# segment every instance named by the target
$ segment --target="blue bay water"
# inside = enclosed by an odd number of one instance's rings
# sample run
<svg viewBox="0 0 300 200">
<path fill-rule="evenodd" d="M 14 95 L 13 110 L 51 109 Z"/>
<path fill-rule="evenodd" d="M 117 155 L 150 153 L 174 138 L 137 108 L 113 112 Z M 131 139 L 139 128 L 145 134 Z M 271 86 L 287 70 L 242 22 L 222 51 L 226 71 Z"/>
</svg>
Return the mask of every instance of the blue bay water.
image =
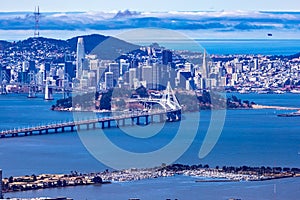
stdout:
<svg viewBox="0 0 300 200">
<path fill-rule="evenodd" d="M 282 118 L 275 115 L 284 111 L 262 109 L 264 110 L 227 110 L 225 124 L 218 142 L 211 152 L 204 159 L 199 159 L 198 154 L 209 125 L 211 113 L 210 111 L 202 111 L 198 113 L 185 113 L 183 119 L 190 127 L 199 124 L 199 129 L 195 139 L 190 147 L 176 162 L 188 164 L 208 164 L 212 167 L 225 165 L 236 166 L 244 165 L 261 166 L 300 167 L 300 118 Z M 184 199 L 198 199 L 200 193 L 204 199 L 224 199 L 232 197 L 246 199 L 273 199 L 296 199 L 299 195 L 300 178 L 286 179 L 262 182 L 248 182 L 223 184 L 211 183 L 206 184 L 194 182 L 195 178 L 191 177 L 177 176 L 176 177 L 148 180 L 126 183 L 116 183 L 109 185 L 54 189 L 5 194 L 10 197 L 57 196 L 68 196 L 77 200 L 82 199 L 127 199 L 131 197 L 138 197 L 142 199 L 153 199 L 152 197 L 159 199 L 173 198 Z M 29 137 L 7 138 L 0 140 L 0 166 L 3 170 L 4 176 L 47 173 L 68 173 L 72 170 L 83 172 L 101 171 L 109 168 L 95 159 L 86 149 L 81 142 L 77 133 L 65 133 Z M 55 121 L 67 121 L 73 118 L 72 114 L 68 112 L 54 112 L 49 109 L 54 102 L 45 101 L 41 98 L 27 99 L 26 96 L 10 94 L 5 96 L 0 96 L 0 130 L 20 126 L 44 124 Z M 148 139 L 136 139 L 125 134 L 117 128 L 106 129 L 106 133 L 111 140 L 120 147 L 137 152 L 146 152 L 158 149 L 169 143 L 174 137 L 174 131 L 179 123 L 167 123 L 160 133 Z M 279 95 L 275 94 L 262 95 L 254 94 L 233 94 L 243 99 L 253 101 L 259 104 L 300 107 L 300 95 L 294 94 Z M 147 127 L 151 131 L 161 124 L 154 124 Z M 196 115 L 200 115 L 200 121 L 195 121 Z M 273 192 L 276 186 L 276 193 Z"/>
<path fill-rule="evenodd" d="M 176 40 L 174 41 L 162 42 L 158 41 L 159 44 L 168 48 L 178 50 L 184 50 L 189 49 L 187 50 L 198 52 L 202 52 L 204 47 L 209 54 L 214 55 L 232 55 L 236 54 L 271 55 L 293 55 L 300 52 L 300 39 L 214 39 L 196 39 L 194 40 L 184 40 L 180 41 Z"/>
</svg>

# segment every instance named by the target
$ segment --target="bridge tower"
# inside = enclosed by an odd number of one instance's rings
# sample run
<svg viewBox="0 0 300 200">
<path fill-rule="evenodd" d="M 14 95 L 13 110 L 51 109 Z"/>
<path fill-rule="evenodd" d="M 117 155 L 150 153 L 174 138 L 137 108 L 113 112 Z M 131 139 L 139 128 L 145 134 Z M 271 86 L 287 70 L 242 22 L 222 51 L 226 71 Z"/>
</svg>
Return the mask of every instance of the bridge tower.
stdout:
<svg viewBox="0 0 300 200">
<path fill-rule="evenodd" d="M 53 88 L 48 84 L 50 84 L 50 80 L 46 80 L 45 92 L 45 96 L 44 99 L 47 100 L 53 100 L 54 99 L 53 96 Z"/>
<path fill-rule="evenodd" d="M 31 71 L 28 73 L 29 77 L 29 92 L 27 97 L 30 98 L 36 98 L 36 82 L 35 73 L 32 71 Z"/>
<path fill-rule="evenodd" d="M 72 83 L 71 78 L 68 73 L 65 73 L 64 76 L 63 83 L 62 87 L 63 99 L 68 98 L 70 95 L 70 93 L 72 89 L 70 85 Z"/>
<path fill-rule="evenodd" d="M 165 105 L 162 107 L 164 107 L 167 114 L 167 121 L 180 121 L 181 119 L 181 110 L 182 108 L 178 101 L 177 97 L 176 97 L 174 92 L 171 86 L 170 81 L 168 81 L 167 86 L 165 90 L 161 99 L 161 105 Z"/>
<path fill-rule="evenodd" d="M 161 105 L 164 105 L 165 110 L 176 110 L 181 109 L 181 107 L 173 90 L 169 81 L 168 81 L 166 89 L 164 91 L 163 95 L 161 99 Z"/>
<path fill-rule="evenodd" d="M 6 88 L 6 84 L 7 84 L 9 79 L 5 71 L 3 71 L 0 67 L 0 81 L 1 87 L 0 94 L 7 94 Z"/>
</svg>

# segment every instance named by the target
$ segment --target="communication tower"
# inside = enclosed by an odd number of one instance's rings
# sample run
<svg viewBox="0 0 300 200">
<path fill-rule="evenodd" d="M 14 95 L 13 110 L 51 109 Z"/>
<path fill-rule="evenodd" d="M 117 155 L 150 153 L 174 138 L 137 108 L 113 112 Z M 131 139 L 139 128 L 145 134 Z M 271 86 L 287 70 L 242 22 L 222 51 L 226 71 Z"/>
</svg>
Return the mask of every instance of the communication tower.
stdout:
<svg viewBox="0 0 300 200">
<path fill-rule="evenodd" d="M 39 37 L 40 33 L 39 35 L 39 23 L 40 17 L 39 6 L 37 7 L 35 7 L 34 15 L 35 19 L 35 24 L 34 37 Z"/>
</svg>

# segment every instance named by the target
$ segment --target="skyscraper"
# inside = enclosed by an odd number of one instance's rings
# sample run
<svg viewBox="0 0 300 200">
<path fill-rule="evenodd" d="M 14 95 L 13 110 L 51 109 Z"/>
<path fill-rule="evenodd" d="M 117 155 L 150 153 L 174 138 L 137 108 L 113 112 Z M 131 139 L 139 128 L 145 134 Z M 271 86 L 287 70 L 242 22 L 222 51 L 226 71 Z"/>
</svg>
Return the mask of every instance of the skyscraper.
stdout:
<svg viewBox="0 0 300 200">
<path fill-rule="evenodd" d="M 109 63 L 109 72 L 112 72 L 113 74 L 113 78 L 114 86 L 117 84 L 119 76 L 120 76 L 120 68 L 118 63 Z"/>
<path fill-rule="evenodd" d="M 153 84 L 152 89 L 158 90 L 159 88 L 160 83 L 161 85 L 160 78 L 160 67 L 158 63 L 154 63 L 152 67 L 152 75 L 153 79 L 152 82 Z"/>
<path fill-rule="evenodd" d="M 172 62 L 172 52 L 169 50 L 163 50 L 162 53 L 162 61 L 163 65 L 167 65 L 167 64 Z"/>
<path fill-rule="evenodd" d="M 85 56 L 84 43 L 83 38 L 78 38 L 77 46 L 76 63 L 76 78 L 80 80 L 82 75 L 83 65 L 84 60 Z"/>
<path fill-rule="evenodd" d="M 109 89 L 113 88 L 113 72 L 105 72 L 105 89 Z"/>
<path fill-rule="evenodd" d="M 136 68 L 130 68 L 129 71 L 129 87 L 132 89 L 134 89 L 134 81 L 137 77 L 137 75 Z"/>
<path fill-rule="evenodd" d="M 152 89 L 153 78 L 152 75 L 152 66 L 143 66 L 142 71 L 142 80 L 146 82 L 146 86 L 147 88 L 151 88 Z"/>
</svg>

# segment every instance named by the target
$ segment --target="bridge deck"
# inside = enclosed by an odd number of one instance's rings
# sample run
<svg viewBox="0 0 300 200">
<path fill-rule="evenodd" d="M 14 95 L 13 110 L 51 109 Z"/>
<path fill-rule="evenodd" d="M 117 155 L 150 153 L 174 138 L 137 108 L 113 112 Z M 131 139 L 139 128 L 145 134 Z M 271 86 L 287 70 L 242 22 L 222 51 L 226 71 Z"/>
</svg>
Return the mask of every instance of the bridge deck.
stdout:
<svg viewBox="0 0 300 200">
<path fill-rule="evenodd" d="M 59 131 L 64 133 L 66 128 L 70 128 L 72 132 L 73 130 L 74 132 L 74 127 L 76 127 L 78 131 L 80 129 L 82 125 L 86 125 L 87 129 L 89 129 L 89 125 L 93 125 L 93 128 L 97 128 L 96 127 L 97 122 L 102 124 L 102 128 L 106 128 L 105 127 L 104 123 L 108 122 L 108 128 L 112 127 L 111 126 L 110 123 L 111 121 L 115 121 L 117 122 L 116 126 L 119 126 L 119 121 L 128 119 L 132 119 L 132 123 L 136 118 L 139 125 L 139 121 L 143 116 L 146 120 L 146 124 L 148 124 L 148 120 L 149 116 L 161 115 L 173 113 L 180 113 L 181 116 L 181 110 L 170 110 L 168 111 L 160 111 L 150 112 L 138 113 L 124 114 L 116 116 L 100 118 L 91 119 L 85 120 L 75 121 L 60 123 L 45 125 L 38 126 L 34 127 L 4 130 L 0 132 L 0 137 L 3 138 L 7 136 L 11 136 L 13 137 L 18 136 L 23 133 L 23 136 L 32 135 L 33 135 L 34 132 L 38 132 L 40 135 L 43 132 L 49 133 L 49 130 L 54 130 L 55 134 Z M 182 118 L 180 117 L 181 118 L 177 120 L 179 121 Z M 125 122 L 123 122 L 123 125 L 125 125 Z"/>
</svg>

